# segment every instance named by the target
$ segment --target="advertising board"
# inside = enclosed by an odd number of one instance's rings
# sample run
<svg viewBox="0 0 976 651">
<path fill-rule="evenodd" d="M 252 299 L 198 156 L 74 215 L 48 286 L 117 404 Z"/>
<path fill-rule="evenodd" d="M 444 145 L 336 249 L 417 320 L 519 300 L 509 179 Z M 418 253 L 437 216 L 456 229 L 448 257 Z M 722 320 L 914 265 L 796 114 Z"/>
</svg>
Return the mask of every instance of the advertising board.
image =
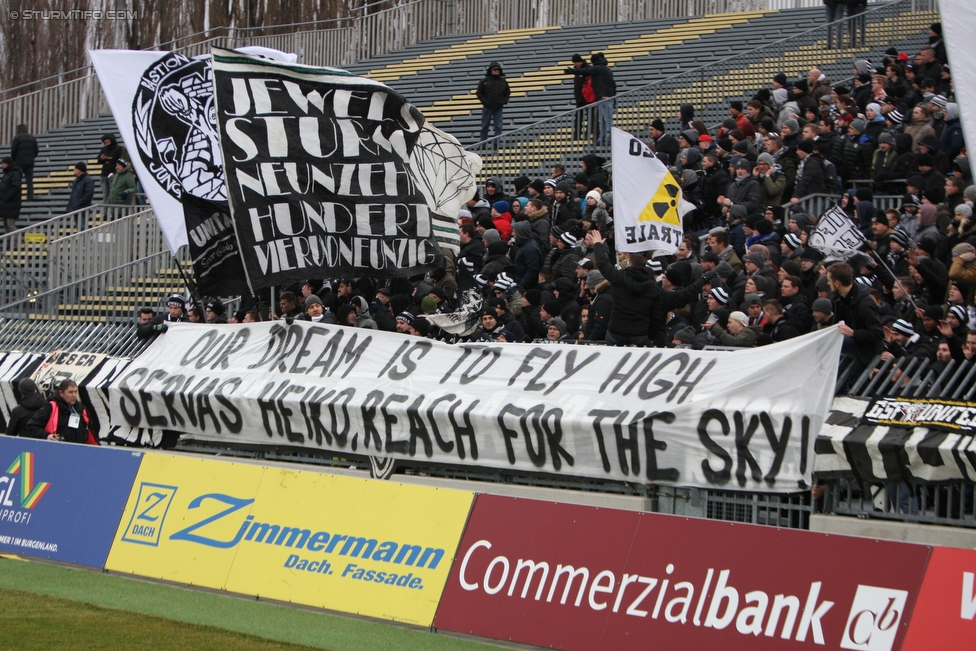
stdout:
<svg viewBox="0 0 976 651">
<path fill-rule="evenodd" d="M 473 493 L 346 477 L 322 473 L 153 453 L 148 455 L 134 485 L 108 562 L 107 569 L 429 627 L 432 621 L 473 499 Z"/>
<path fill-rule="evenodd" d="M 971 651 L 976 649 L 976 551 L 970 550 L 938 547 L 933 550 L 905 642 L 902 651 Z"/>
<path fill-rule="evenodd" d="M 930 548 L 923 546 L 655 514 L 628 512 L 485 495 L 478 495 L 435 621 L 436 628 L 572 651 L 642 649 L 680 650 L 727 649 L 786 651 L 790 649 L 849 649 L 887 651 L 900 648 L 921 583 Z"/>
<path fill-rule="evenodd" d="M 103 567 L 119 523 L 122 512 L 143 456 L 141 452 L 14 437 L 0 436 L 0 552 L 32 556 L 99 568 Z"/>
</svg>

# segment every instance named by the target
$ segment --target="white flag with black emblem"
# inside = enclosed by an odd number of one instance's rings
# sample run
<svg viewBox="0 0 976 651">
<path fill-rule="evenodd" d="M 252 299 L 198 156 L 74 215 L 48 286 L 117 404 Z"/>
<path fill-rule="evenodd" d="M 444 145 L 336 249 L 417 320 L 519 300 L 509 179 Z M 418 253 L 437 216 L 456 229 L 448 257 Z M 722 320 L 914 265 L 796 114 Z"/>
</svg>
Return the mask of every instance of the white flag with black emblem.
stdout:
<svg viewBox="0 0 976 651">
<path fill-rule="evenodd" d="M 665 164 L 658 159 L 646 144 L 625 131 L 612 128 L 612 161 L 613 169 L 615 246 L 617 251 L 632 253 L 659 250 L 671 254 L 676 252 L 683 238 L 682 220 L 685 214 L 695 209 L 695 205 L 683 199 L 681 187 Z"/>
<path fill-rule="evenodd" d="M 842 260 L 847 260 L 857 254 L 867 239 L 841 208 L 833 207 L 822 214 L 818 220 L 816 230 L 809 236 L 808 245 L 824 254 L 827 259 Z"/>
</svg>

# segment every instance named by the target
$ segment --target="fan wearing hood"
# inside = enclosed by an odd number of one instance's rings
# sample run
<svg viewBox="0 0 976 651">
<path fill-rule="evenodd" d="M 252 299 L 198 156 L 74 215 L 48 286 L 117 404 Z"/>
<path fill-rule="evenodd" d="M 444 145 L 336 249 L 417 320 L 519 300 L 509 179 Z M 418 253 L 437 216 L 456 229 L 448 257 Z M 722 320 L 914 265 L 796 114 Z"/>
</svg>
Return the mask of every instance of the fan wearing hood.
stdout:
<svg viewBox="0 0 976 651">
<path fill-rule="evenodd" d="M 509 101 L 511 93 L 510 88 L 499 62 L 493 61 L 488 65 L 484 78 L 479 82 L 476 92 L 477 97 L 482 105 L 480 142 L 488 139 L 488 128 L 490 123 L 494 122 L 494 134 L 496 138 L 502 134 L 503 108 Z"/>
<path fill-rule="evenodd" d="M 506 195 L 502 181 L 499 177 L 489 177 L 485 184 L 485 193 L 481 196 L 488 203 L 490 215 L 490 209 L 497 201 L 506 201 L 510 203 L 511 199 Z"/>
<path fill-rule="evenodd" d="M 513 228 L 514 243 L 512 257 L 516 269 L 514 278 L 517 284 L 525 290 L 536 288 L 538 284 L 538 275 L 543 263 L 543 255 L 538 242 L 534 236 L 531 223 L 526 220 L 515 222 Z"/>
<path fill-rule="evenodd" d="M 608 175 L 603 166 L 607 160 L 594 154 L 586 154 L 581 159 L 581 169 L 587 176 L 587 190 L 590 191 L 598 188 L 604 192 L 610 190 L 610 185 Z"/>
<path fill-rule="evenodd" d="M 110 193 L 110 188 L 109 177 L 116 172 L 116 164 L 123 154 L 123 149 L 113 134 L 104 134 L 102 138 L 103 147 L 100 152 L 98 159 L 101 164 L 100 178 L 101 182 L 102 200 L 105 201 Z"/>
<path fill-rule="evenodd" d="M 945 153 L 949 160 L 955 159 L 960 153 L 964 144 L 959 108 L 958 104 L 953 102 L 946 105 L 945 114 L 945 122 L 940 141 L 940 150 Z"/>
<path fill-rule="evenodd" d="M 7 425 L 6 434 L 10 436 L 20 436 L 24 435 L 26 425 L 32 417 L 46 402 L 32 379 L 24 378 L 18 381 L 17 388 L 21 395 L 18 405 L 11 411 Z"/>
</svg>

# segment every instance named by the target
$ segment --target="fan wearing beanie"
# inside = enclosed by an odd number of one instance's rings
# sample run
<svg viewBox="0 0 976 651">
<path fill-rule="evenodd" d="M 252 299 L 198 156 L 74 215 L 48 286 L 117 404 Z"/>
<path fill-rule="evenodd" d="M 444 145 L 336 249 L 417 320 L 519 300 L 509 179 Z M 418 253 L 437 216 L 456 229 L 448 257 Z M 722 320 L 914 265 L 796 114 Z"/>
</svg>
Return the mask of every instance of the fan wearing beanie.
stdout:
<svg viewBox="0 0 976 651">
<path fill-rule="evenodd" d="M 743 312 L 736 310 L 729 314 L 728 319 L 727 330 L 718 323 L 712 324 L 708 331 L 708 335 L 716 341 L 719 345 L 735 347 L 752 347 L 756 342 L 760 332 L 758 326 L 750 326 L 748 316 Z"/>
</svg>

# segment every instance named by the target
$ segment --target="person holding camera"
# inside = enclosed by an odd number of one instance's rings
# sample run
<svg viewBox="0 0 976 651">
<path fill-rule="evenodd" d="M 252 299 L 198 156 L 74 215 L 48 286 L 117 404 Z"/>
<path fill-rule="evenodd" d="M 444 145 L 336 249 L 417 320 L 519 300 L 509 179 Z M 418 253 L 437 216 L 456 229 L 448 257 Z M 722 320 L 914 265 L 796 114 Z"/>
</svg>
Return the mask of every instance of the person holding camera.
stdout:
<svg viewBox="0 0 976 651">
<path fill-rule="evenodd" d="M 81 402 L 77 383 L 70 379 L 64 379 L 57 386 L 57 395 L 32 416 L 24 431 L 24 437 L 62 441 L 85 444 L 98 445 L 98 441 L 93 431 L 89 415 Z"/>
</svg>

